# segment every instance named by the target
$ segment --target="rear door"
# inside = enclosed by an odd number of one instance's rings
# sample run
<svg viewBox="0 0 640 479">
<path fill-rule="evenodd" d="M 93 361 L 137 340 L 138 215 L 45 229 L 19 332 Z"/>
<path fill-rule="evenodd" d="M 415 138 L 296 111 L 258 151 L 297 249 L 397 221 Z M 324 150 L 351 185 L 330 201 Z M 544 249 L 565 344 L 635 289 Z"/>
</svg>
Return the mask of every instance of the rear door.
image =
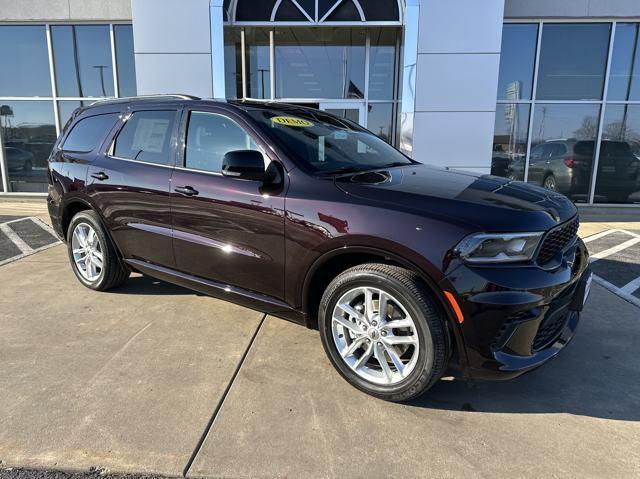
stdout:
<svg viewBox="0 0 640 479">
<path fill-rule="evenodd" d="M 221 176 L 222 159 L 228 151 L 252 149 L 262 151 L 266 166 L 271 161 L 251 127 L 238 116 L 212 107 L 208 109 L 185 110 L 180 136 L 184 146 L 181 164 L 175 171 L 172 183 L 172 207 L 174 234 L 174 248 L 177 268 L 188 274 L 282 299 L 284 295 L 284 185 L 274 188 L 265 186 L 263 182 L 242 180 Z"/>
<path fill-rule="evenodd" d="M 171 178 L 175 164 L 175 149 L 179 112 L 179 108 L 155 106 L 150 108 L 141 108 L 128 111 L 123 116 L 124 125 L 115 134 L 106 152 L 98 157 L 91 166 L 87 180 L 87 191 L 96 207 L 101 211 L 114 240 L 125 257 L 138 259 L 168 267 L 175 267 L 172 247 L 170 202 Z"/>
</svg>

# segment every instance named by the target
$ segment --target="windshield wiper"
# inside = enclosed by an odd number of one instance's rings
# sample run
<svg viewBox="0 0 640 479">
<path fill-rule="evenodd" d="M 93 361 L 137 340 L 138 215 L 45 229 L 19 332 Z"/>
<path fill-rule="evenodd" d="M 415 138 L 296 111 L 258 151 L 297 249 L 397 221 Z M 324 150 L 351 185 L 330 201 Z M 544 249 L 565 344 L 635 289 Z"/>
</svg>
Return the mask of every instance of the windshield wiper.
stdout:
<svg viewBox="0 0 640 479">
<path fill-rule="evenodd" d="M 358 168 L 351 166 L 339 168 L 334 170 L 318 172 L 325 175 L 356 173 L 360 172 L 381 170 L 394 167 L 403 166 L 409 166 L 413 163 L 405 162 L 398 162 L 394 162 L 378 166 L 371 165 L 366 167 Z"/>
<path fill-rule="evenodd" d="M 325 175 L 344 174 L 360 172 L 368 170 L 370 168 L 358 168 L 351 166 L 347 167 L 344 167 L 333 170 L 318 172 L 321 174 Z"/>
</svg>

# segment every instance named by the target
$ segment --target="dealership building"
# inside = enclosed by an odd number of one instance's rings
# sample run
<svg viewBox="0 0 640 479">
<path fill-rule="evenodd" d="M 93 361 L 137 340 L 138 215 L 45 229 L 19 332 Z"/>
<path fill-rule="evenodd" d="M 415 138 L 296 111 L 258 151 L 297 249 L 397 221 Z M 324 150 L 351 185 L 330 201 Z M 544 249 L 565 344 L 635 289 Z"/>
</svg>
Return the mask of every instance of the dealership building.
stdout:
<svg viewBox="0 0 640 479">
<path fill-rule="evenodd" d="M 47 187 L 46 159 L 54 141 L 75 109 L 103 98 L 180 92 L 204 98 L 253 99 L 309 105 L 356 121 L 418 161 L 528 181 L 566 194 L 581 205 L 640 205 L 640 0 L 107 0 L 0 0 L 0 195 L 45 195 Z"/>
</svg>

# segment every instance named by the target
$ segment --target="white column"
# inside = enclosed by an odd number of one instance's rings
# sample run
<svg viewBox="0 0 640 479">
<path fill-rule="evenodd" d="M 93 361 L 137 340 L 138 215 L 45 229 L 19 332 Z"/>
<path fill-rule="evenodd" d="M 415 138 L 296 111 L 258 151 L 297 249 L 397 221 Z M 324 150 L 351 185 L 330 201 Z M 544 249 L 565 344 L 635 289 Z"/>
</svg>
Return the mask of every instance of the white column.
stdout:
<svg viewBox="0 0 640 479">
<path fill-rule="evenodd" d="M 501 43 L 504 4 L 504 0 L 421 0 L 416 78 L 416 89 L 413 146 L 413 156 L 417 161 L 459 168 L 466 168 L 488 173 L 490 169 Z"/>
</svg>

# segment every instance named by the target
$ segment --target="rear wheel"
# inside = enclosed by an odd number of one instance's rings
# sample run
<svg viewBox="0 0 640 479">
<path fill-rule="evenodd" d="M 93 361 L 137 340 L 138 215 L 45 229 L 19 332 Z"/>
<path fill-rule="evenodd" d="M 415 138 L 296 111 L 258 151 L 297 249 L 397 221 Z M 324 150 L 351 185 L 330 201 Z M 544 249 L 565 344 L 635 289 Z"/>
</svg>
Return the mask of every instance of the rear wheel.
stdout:
<svg viewBox="0 0 640 479">
<path fill-rule="evenodd" d="M 442 375 L 446 369 L 450 346 L 445 324 L 438 308 L 433 304 L 429 291 L 414 273 L 403 268 L 381 264 L 367 264 L 348 269 L 333 280 L 323 295 L 319 311 L 319 323 L 322 342 L 326 352 L 334 366 L 352 385 L 374 396 L 390 401 L 405 401 L 418 396 L 431 387 Z"/>
<path fill-rule="evenodd" d="M 543 184 L 544 188 L 545 188 L 552 191 L 557 191 L 556 178 L 552 175 L 554 174 L 549 174 L 544 180 Z"/>
<path fill-rule="evenodd" d="M 102 291 L 114 288 L 121 285 L 129 278 L 130 272 L 121 262 L 96 213 L 92 211 L 82 211 L 74 216 L 68 228 L 67 240 L 68 252 L 73 271 L 82 284 L 91 289 Z"/>
</svg>

